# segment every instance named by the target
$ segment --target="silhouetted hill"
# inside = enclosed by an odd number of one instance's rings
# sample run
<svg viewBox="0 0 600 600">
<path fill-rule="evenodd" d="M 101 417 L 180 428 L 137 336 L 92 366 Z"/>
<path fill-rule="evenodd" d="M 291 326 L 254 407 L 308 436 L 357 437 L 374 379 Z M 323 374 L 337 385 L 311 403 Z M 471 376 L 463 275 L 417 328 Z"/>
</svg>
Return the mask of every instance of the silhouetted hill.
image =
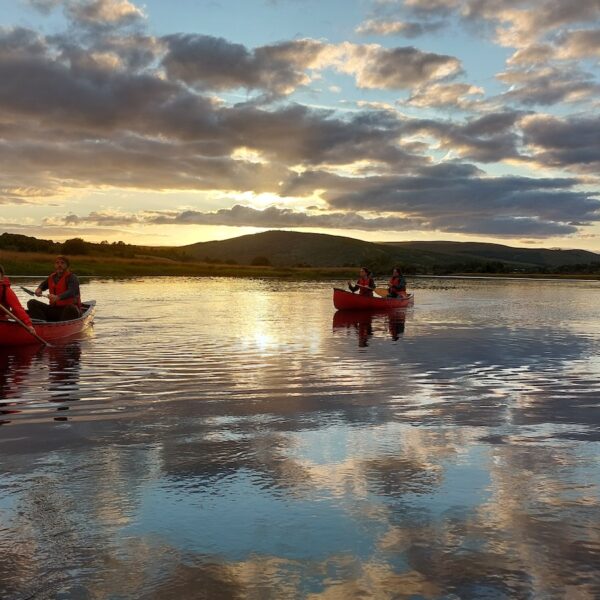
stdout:
<svg viewBox="0 0 600 600">
<path fill-rule="evenodd" d="M 600 261 L 600 255 L 589 251 L 575 249 L 569 250 L 534 248 L 521 248 L 489 243 L 438 241 L 424 242 L 413 241 L 409 242 L 393 242 L 383 244 L 398 248 L 429 252 L 446 256 L 448 260 L 452 258 L 459 260 L 483 260 L 500 261 L 517 265 L 529 265 L 555 267 L 562 265 L 587 264 Z"/>
<path fill-rule="evenodd" d="M 378 262 L 398 253 L 397 249 L 390 249 L 380 245 L 351 238 L 321 234 L 304 233 L 284 231 L 270 231 L 262 233 L 246 235 L 226 240 L 198 243 L 181 248 L 197 259 L 226 261 L 233 260 L 241 264 L 249 264 L 257 259 L 266 258 L 273 266 L 354 266 L 358 264 Z"/>
<path fill-rule="evenodd" d="M 375 243 L 339 236 L 283 231 L 270 231 L 262 233 L 242 236 L 226 240 L 200 243 L 180 248 L 199 260 L 228 262 L 235 261 L 242 265 L 263 260 L 274 266 L 300 266 L 333 267 L 366 265 L 376 270 L 387 269 L 396 264 L 428 271 L 460 270 L 489 271 L 537 270 L 572 265 L 588 265 L 600 262 L 600 255 L 582 250 L 555 250 L 535 248 L 518 248 L 497 244 L 462 242 L 409 242 Z"/>
</svg>

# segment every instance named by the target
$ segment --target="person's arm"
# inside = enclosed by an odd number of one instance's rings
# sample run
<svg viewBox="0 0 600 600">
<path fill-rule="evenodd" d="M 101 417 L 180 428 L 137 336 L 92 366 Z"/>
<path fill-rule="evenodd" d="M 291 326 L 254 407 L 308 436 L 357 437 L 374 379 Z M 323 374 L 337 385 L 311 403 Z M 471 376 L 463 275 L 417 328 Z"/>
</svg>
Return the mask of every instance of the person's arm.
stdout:
<svg viewBox="0 0 600 600">
<path fill-rule="evenodd" d="M 44 291 L 48 290 L 49 286 L 47 278 L 46 280 L 45 278 L 38 286 L 35 292 L 37 296 L 41 296 Z"/>
<path fill-rule="evenodd" d="M 26 311 L 23 308 L 18 298 L 9 286 L 6 290 L 6 301 L 12 312 L 16 317 L 25 323 L 28 327 L 32 327 L 32 323 L 30 318 Z"/>
<path fill-rule="evenodd" d="M 62 300 L 74 297 L 79 297 L 80 293 L 78 278 L 74 274 L 70 274 L 67 283 L 68 289 L 61 294 L 57 296 L 57 299 Z"/>
</svg>

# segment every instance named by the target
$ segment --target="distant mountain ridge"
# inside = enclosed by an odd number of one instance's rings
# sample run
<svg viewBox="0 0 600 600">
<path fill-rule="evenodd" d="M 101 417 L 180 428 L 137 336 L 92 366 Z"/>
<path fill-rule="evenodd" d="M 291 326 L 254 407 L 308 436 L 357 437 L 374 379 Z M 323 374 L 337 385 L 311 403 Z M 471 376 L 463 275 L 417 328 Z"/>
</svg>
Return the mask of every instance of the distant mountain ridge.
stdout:
<svg viewBox="0 0 600 600">
<path fill-rule="evenodd" d="M 508 269 L 521 270 L 559 267 L 569 265 L 600 263 L 600 254 L 582 250 L 558 250 L 535 248 L 517 248 L 498 244 L 474 242 L 421 241 L 374 243 L 341 236 L 275 230 L 247 235 L 220 241 L 203 242 L 181 247 L 182 251 L 200 260 L 236 261 L 241 264 L 250 264 L 254 260 L 264 258 L 273 266 L 289 266 L 342 267 L 365 265 L 374 268 L 387 268 L 396 263 L 423 269 L 473 263 L 502 263 Z"/>
</svg>

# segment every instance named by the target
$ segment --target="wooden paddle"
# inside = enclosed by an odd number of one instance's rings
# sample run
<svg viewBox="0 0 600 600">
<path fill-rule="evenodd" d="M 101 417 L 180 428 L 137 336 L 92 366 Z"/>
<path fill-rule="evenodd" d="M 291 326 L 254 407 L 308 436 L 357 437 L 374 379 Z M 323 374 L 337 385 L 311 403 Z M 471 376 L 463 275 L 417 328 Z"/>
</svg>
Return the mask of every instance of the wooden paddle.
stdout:
<svg viewBox="0 0 600 600">
<path fill-rule="evenodd" d="M 51 346 L 49 343 L 38 335 L 35 331 L 33 333 L 30 329 L 24 322 L 14 315 L 11 311 L 7 309 L 4 305 L 0 304 L 0 309 L 2 309 L 10 318 L 16 322 L 30 333 L 34 337 L 39 341 L 50 348 Z"/>
<path fill-rule="evenodd" d="M 388 289 L 379 287 L 380 288 L 373 288 L 359 284 L 356 284 L 356 286 L 361 288 L 368 289 L 375 292 L 376 293 L 380 296 L 385 297 L 388 295 Z"/>
</svg>

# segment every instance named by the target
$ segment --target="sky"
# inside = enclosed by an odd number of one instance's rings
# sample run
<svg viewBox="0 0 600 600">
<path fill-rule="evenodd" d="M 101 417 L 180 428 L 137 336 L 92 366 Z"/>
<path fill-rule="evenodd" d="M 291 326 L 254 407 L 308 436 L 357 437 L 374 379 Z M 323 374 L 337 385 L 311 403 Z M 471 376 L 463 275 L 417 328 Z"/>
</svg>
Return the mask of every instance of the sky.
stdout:
<svg viewBox="0 0 600 600">
<path fill-rule="evenodd" d="M 87 240 L 175 246 L 277 229 L 325 233 L 375 241 L 433 240 L 484 241 L 520 246 L 600 249 L 600 0 L 190 0 L 133 2 L 129 0 L 0 0 L 0 230 L 59 241 L 79 236 Z"/>
</svg>

